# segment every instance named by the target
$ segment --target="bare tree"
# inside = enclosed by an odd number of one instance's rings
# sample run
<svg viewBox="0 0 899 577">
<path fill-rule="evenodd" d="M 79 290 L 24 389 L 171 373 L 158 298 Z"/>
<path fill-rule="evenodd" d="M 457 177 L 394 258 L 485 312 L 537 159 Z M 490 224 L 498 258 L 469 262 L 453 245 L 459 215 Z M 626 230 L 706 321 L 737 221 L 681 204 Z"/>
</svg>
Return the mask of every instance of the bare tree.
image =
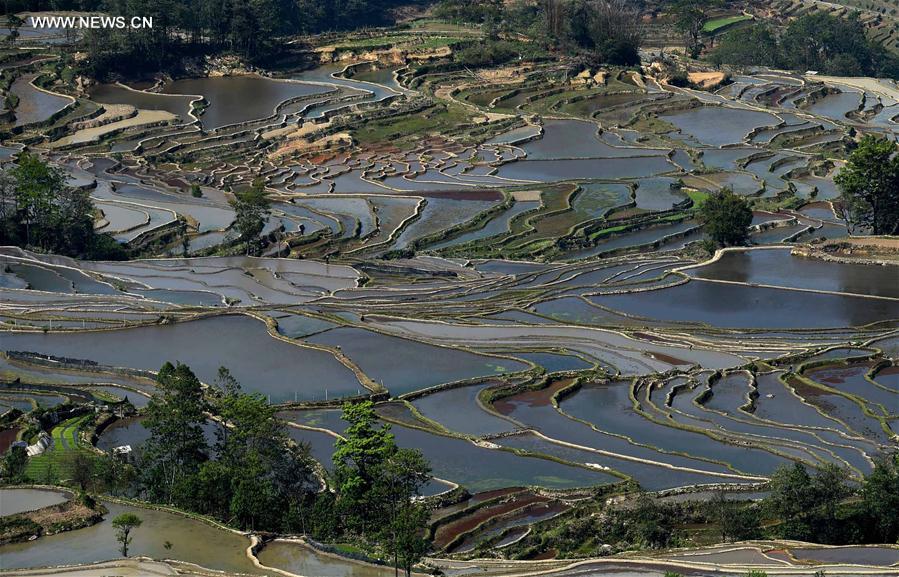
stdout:
<svg viewBox="0 0 899 577">
<path fill-rule="evenodd" d="M 558 39 L 562 37 L 563 33 L 563 26 L 566 0 L 542 0 L 542 8 L 546 21 L 547 33 L 553 38 Z"/>
<path fill-rule="evenodd" d="M 626 0 L 596 0 L 589 3 L 591 18 L 591 31 L 595 44 L 600 45 L 604 39 L 609 39 L 639 46 L 643 35 L 642 22 L 639 11 L 634 7 L 633 3 Z"/>
</svg>

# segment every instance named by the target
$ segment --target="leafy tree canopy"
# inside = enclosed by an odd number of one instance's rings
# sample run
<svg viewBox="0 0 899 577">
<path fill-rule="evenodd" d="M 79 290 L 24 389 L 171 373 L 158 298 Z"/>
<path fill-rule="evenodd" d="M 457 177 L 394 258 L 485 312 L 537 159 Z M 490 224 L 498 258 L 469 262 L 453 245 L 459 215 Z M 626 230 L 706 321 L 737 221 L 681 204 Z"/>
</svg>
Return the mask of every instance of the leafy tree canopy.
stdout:
<svg viewBox="0 0 899 577">
<path fill-rule="evenodd" d="M 748 228 L 752 221 L 752 212 L 746 200 L 738 195 L 734 194 L 730 188 L 724 188 L 708 197 L 699 210 L 699 219 L 703 224 L 706 234 L 717 243 L 724 246 L 744 244 L 748 238 Z"/>
<path fill-rule="evenodd" d="M 892 235 L 899 234 L 899 148 L 891 139 L 866 136 L 851 154 L 846 165 L 834 179 L 841 191 L 841 197 L 846 218 L 853 226 L 877 235 Z"/>
</svg>

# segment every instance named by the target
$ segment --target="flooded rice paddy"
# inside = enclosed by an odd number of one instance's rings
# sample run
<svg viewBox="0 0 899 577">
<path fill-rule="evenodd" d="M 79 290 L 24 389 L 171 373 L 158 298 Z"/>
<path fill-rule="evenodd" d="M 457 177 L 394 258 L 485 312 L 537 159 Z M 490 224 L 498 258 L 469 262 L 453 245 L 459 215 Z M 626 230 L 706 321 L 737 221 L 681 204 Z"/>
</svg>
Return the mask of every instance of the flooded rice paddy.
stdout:
<svg viewBox="0 0 899 577">
<path fill-rule="evenodd" d="M 328 351 L 285 343 L 271 337 L 261 321 L 241 316 L 225 316 L 166 326 L 152 326 L 77 334 L 23 333 L 3 336 L 3 346 L 8 350 L 34 351 L 41 354 L 92 360 L 105 365 L 156 371 L 167 361 L 179 361 L 189 365 L 202 381 L 209 383 L 214 381 L 219 367 L 226 363 L 235 377 L 249 390 L 262 393 L 274 403 L 296 399 L 324 399 L 326 392 L 335 396 L 355 394 L 362 388 L 350 369 L 343 365 Z"/>
<path fill-rule="evenodd" d="M 0 153 L 0 164 L 13 163 L 25 144 L 65 170 L 72 185 L 87 188 L 99 211 L 96 226 L 141 259 L 129 261 L 86 261 L 4 247 L 0 255 L 0 373 L 0 410 L 30 412 L 39 404 L 131 401 L 140 412 L 154 392 L 151 376 L 166 361 L 186 363 L 208 385 L 224 364 L 248 391 L 261 393 L 291 425 L 289 432 L 329 471 L 335 440 L 345 427 L 337 407 L 342 399 L 379 393 L 376 411 L 401 446 L 421 449 L 435 475 L 423 492 L 432 497 L 458 484 L 476 495 L 457 504 L 460 511 L 498 497 L 485 508 L 506 515 L 473 532 L 468 517 L 448 532 L 447 554 L 509 545 L 536 524 L 568 510 L 563 498 L 534 499 L 528 487 L 567 494 L 631 480 L 648 492 L 721 483 L 749 489 L 794 460 L 811 468 L 832 462 L 847 467 L 854 479 L 871 470 L 871 458 L 896 444 L 898 265 L 818 258 L 811 240 L 846 236 L 834 180 L 845 158 L 844 142 L 860 127 L 861 92 L 831 83 L 825 95 L 816 81 L 760 72 L 714 92 L 680 91 L 653 81 L 578 88 L 562 98 L 544 84 L 563 80 L 549 65 L 522 71 L 514 89 L 501 83 L 446 91 L 437 72 L 367 63 L 323 65 L 275 79 L 256 75 L 178 79 L 149 90 L 99 83 L 83 99 L 105 121 L 132 108 L 136 114 L 93 139 L 72 117 L 42 136 L 42 127 L 71 103 L 68 96 L 36 89 L 36 69 L 16 74 L 10 89 L 20 100 Z M 249 539 L 171 513 L 140 509 L 144 524 L 135 534 L 134 554 L 181 560 L 228 573 L 265 574 L 245 554 Z M 132 506 L 107 502 L 111 514 L 94 527 L 0 548 L 3 569 L 99 561 L 118 557 L 109 519 Z M 724 186 L 754 203 L 750 248 L 706 255 L 696 207 Z M 390 569 L 340 560 L 295 542 L 274 541 L 258 555 L 262 564 L 300 575 L 386 577 Z M 256 257 L 245 256 L 229 200 L 259 177 L 274 204 Z M 895 548 L 789 548 L 797 562 L 895 566 Z M 753 546 L 694 553 L 695 567 L 760 565 L 776 571 L 790 562 Z M 665 565 L 594 564 L 544 567 L 549 575 L 663 575 Z M 141 445 L 148 437 L 138 418 L 118 420 L 99 435 L 98 450 Z M 57 498 L 33 489 L 3 489 L 2 514 Z M 865 129 L 896 136 L 888 113 L 875 108 Z M 459 99 L 478 114 L 442 124 Z"/>
<path fill-rule="evenodd" d="M 2 488 L 0 492 L 0 517 L 31 511 L 63 503 L 69 500 L 70 496 L 60 491 L 36 489 Z"/>
<path fill-rule="evenodd" d="M 268 573 L 255 567 L 244 553 L 250 542 L 246 537 L 174 513 L 109 502 L 105 502 L 108 513 L 100 523 L 83 529 L 46 536 L 34 541 L 5 545 L 2 549 L 2 565 L 4 570 L 34 567 L 91 563 L 120 558 L 120 553 L 112 525 L 112 518 L 122 513 L 130 512 L 139 515 L 143 522 L 139 530 L 134 531 L 134 539 L 130 547 L 131 554 L 163 559 L 174 559 L 221 571 L 264 575 Z M 173 543 L 171 548 L 164 547 L 166 542 Z"/>
</svg>

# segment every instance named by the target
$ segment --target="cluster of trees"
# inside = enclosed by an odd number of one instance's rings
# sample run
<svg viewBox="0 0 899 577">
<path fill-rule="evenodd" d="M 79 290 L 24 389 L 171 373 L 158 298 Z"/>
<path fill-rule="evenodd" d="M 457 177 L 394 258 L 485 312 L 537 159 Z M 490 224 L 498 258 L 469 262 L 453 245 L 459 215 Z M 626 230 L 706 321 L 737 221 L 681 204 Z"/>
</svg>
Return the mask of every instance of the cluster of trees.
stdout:
<svg viewBox="0 0 899 577">
<path fill-rule="evenodd" d="M 108 259 L 124 257 L 124 250 L 109 234 L 95 234 L 94 227 L 95 210 L 88 191 L 67 185 L 65 172 L 31 153 L 22 153 L 14 166 L 0 173 L 0 244 L 13 245 L 80 258 Z"/>
<path fill-rule="evenodd" d="M 371 401 L 344 405 L 343 417 L 349 424 L 343 438 L 338 440 L 333 458 L 334 466 L 333 483 L 335 494 L 325 493 L 319 496 L 319 508 L 327 509 L 326 524 L 317 527 L 317 533 L 333 539 L 348 534 L 370 541 L 378 542 L 393 559 L 394 566 L 403 569 L 409 575 L 413 566 L 427 551 L 429 543 L 423 536 L 429 513 L 425 507 L 413 501 L 429 478 L 430 467 L 418 449 L 398 449 L 387 425 L 379 425 Z"/>
<path fill-rule="evenodd" d="M 286 426 L 262 395 L 245 393 L 226 369 L 221 369 L 215 385 L 207 391 L 187 365 L 166 363 L 157 374 L 157 392 L 148 405 L 143 423 L 151 435 L 131 467 L 130 492 L 148 500 L 207 515 L 243 529 L 309 534 L 323 540 L 353 539 L 391 560 L 408 573 L 429 547 L 423 532 L 429 513 L 413 499 L 429 478 L 429 466 L 419 451 L 398 448 L 387 425 L 379 425 L 371 403 L 345 404 L 343 415 L 349 425 L 333 456 L 334 470 L 324 491 L 308 446 L 291 441 Z M 211 424 L 207 415 L 214 414 L 222 424 Z M 214 441 L 208 438 L 214 427 Z"/>
<path fill-rule="evenodd" d="M 666 7 L 673 17 L 675 28 L 684 35 L 687 40 L 687 50 L 692 58 L 698 58 L 705 46 L 703 35 L 703 30 L 707 17 L 707 10 L 722 4 L 722 0 L 671 0 Z"/>
<path fill-rule="evenodd" d="M 719 64 L 772 66 L 803 71 L 814 70 L 834 75 L 851 76 L 875 76 L 899 78 L 899 60 L 881 45 L 866 36 L 864 26 L 854 11 L 844 18 L 821 12 L 802 16 L 789 24 L 780 35 L 764 24 L 737 29 L 726 34 L 715 51 L 710 56 L 712 61 Z"/>
<path fill-rule="evenodd" d="M 522 32 L 542 45 L 578 55 L 589 65 L 608 64 L 629 66 L 639 64 L 639 50 L 641 39 L 641 23 L 638 3 L 622 0 L 542 0 L 535 2 L 524 0 L 505 2 L 498 0 L 443 0 L 435 9 L 436 14 L 448 20 L 482 25 L 486 29 L 488 41 L 481 45 L 482 49 L 495 52 L 489 45 L 499 37 L 511 38 Z"/>
<path fill-rule="evenodd" d="M 779 538 L 831 544 L 895 543 L 899 535 L 899 519 L 894 512 L 899 509 L 899 454 L 875 460 L 875 469 L 859 485 L 850 483 L 846 470 L 834 465 L 827 465 L 811 473 L 801 464 L 785 466 L 773 473 L 768 489 L 770 494 L 759 502 L 728 498 L 725 492 L 719 491 L 710 500 L 666 502 L 644 493 L 629 503 L 579 507 L 555 526 L 539 530 L 524 538 L 519 546 L 523 552 L 538 552 L 550 546 L 567 555 L 578 556 L 603 554 L 605 543 L 620 549 L 663 549 L 690 544 L 688 532 L 699 531 L 706 535 L 711 531 L 717 531 L 721 543 L 763 538 Z"/>
<path fill-rule="evenodd" d="M 408 0 L 336 0 L 325 2 L 317 0 L 8 0 L 3 8 L 5 13 L 42 10 L 100 11 L 114 16 L 153 17 L 153 28 L 86 31 L 85 40 L 93 73 L 100 76 L 113 72 L 131 73 L 167 69 L 176 64 L 179 56 L 207 52 L 232 52 L 252 60 L 265 58 L 278 52 L 281 47 L 278 37 L 387 25 L 393 22 L 392 10 L 398 6 L 416 2 Z"/>
<path fill-rule="evenodd" d="M 201 384 L 187 365 L 166 363 L 160 370 L 157 379 L 158 394 L 153 397 L 147 407 L 144 425 L 151 432 L 139 461 L 141 495 L 152 501 L 170 504 L 218 518 L 245 529 L 285 529 L 292 521 L 287 513 L 297 510 L 305 494 L 315 492 L 318 487 L 308 449 L 290 442 L 284 423 L 275 417 L 275 411 L 261 395 L 245 394 L 227 370 L 221 370 L 214 395 L 207 399 Z M 210 444 L 205 432 L 209 427 L 206 412 L 217 414 L 226 426 L 215 426 L 215 441 Z"/>
<path fill-rule="evenodd" d="M 777 536 L 792 539 L 833 544 L 864 543 L 895 543 L 899 537 L 899 518 L 895 515 L 899 507 L 899 454 L 877 459 L 874 469 L 864 480 L 860 489 L 851 486 L 846 471 L 834 465 L 824 466 L 812 475 L 800 463 L 779 469 L 773 476 L 770 483 L 771 495 L 762 502 L 768 516 L 779 521 L 769 529 Z"/>
</svg>

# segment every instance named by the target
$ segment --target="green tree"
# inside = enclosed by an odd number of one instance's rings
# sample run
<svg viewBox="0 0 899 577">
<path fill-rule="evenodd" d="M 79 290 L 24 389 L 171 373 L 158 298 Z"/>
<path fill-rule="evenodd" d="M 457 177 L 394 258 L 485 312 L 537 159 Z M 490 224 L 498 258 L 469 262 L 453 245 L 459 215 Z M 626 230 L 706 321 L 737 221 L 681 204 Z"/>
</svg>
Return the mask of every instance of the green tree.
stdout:
<svg viewBox="0 0 899 577">
<path fill-rule="evenodd" d="M 708 503 L 711 513 L 711 517 L 718 526 L 722 542 L 743 540 L 759 537 L 760 533 L 760 520 L 759 513 L 755 504 L 735 501 L 727 499 L 724 491 L 717 491 L 714 496 Z"/>
<path fill-rule="evenodd" d="M 875 64 L 875 50 L 869 42 L 857 12 L 852 12 L 845 17 L 834 16 L 824 12 L 818 12 L 799 17 L 789 25 L 782 38 L 783 54 L 790 68 L 801 70 L 816 70 L 831 73 L 841 73 L 846 72 L 856 75 L 873 73 Z"/>
<path fill-rule="evenodd" d="M 752 211 L 745 199 L 735 194 L 728 188 L 724 188 L 709 196 L 699 209 L 699 219 L 702 223 L 705 231 L 712 240 L 723 246 L 743 244 L 748 240 L 748 228 L 752 221 Z"/>
<path fill-rule="evenodd" d="M 93 229 L 95 210 L 88 190 L 67 186 L 65 174 L 58 168 L 32 154 L 25 153 L 20 155 L 15 165 L 0 176 L 0 243 L 28 247 L 37 247 L 45 251 L 81 258 L 122 258 L 125 252 L 109 234 L 96 234 Z"/>
<path fill-rule="evenodd" d="M 105 454 L 96 457 L 94 468 L 94 481 L 102 487 L 102 491 L 115 495 L 121 494 L 133 486 L 138 478 L 137 472 L 134 466 L 126 461 L 126 457 L 122 455 Z"/>
<path fill-rule="evenodd" d="M 334 481 L 338 496 L 337 505 L 344 515 L 348 529 L 359 532 L 364 535 L 370 523 L 383 519 L 383 509 L 379 507 L 380 503 L 373 502 L 369 499 L 377 487 L 383 465 L 396 449 L 389 425 L 376 426 L 377 420 L 371 401 L 365 401 L 360 403 L 344 403 L 342 418 L 349 423 L 343 437 L 337 440 L 333 457 L 334 467 Z"/>
<path fill-rule="evenodd" d="M 84 450 L 77 450 L 71 453 L 70 461 L 71 469 L 71 478 L 78 486 L 81 491 L 85 491 L 94 482 L 95 474 L 95 467 L 93 455 Z"/>
<path fill-rule="evenodd" d="M 672 546 L 680 539 L 676 527 L 676 517 L 672 510 L 665 505 L 658 503 L 656 499 L 644 493 L 637 496 L 632 506 L 627 507 L 613 508 L 608 511 L 608 521 L 603 528 L 606 534 L 602 537 L 604 542 L 619 541 L 636 548 L 666 548 Z"/>
<path fill-rule="evenodd" d="M 870 520 L 869 525 L 877 541 L 883 543 L 895 543 L 899 537 L 899 517 L 896 513 L 899 509 L 899 455 L 883 456 L 875 460 L 874 470 L 864 480 L 861 492 L 864 510 Z"/>
<path fill-rule="evenodd" d="M 780 49 L 776 37 L 769 27 L 765 25 L 756 25 L 735 29 L 726 33 L 710 56 L 710 60 L 717 65 L 726 64 L 741 66 L 776 66 L 780 60 Z"/>
<path fill-rule="evenodd" d="M 849 486 L 847 472 L 834 464 L 823 465 L 812 477 L 801 463 L 795 463 L 791 466 L 783 466 L 773 474 L 769 484 L 770 494 L 765 500 L 765 504 L 771 514 L 780 520 L 779 531 L 784 538 L 833 542 L 841 539 L 837 508 L 839 504 L 854 492 Z"/>
<path fill-rule="evenodd" d="M 420 451 L 411 449 L 395 449 L 383 465 L 377 492 L 382 493 L 389 516 L 383 539 L 387 544 L 387 549 L 393 556 L 395 570 L 404 569 L 408 577 L 414 564 L 418 562 L 427 550 L 429 544 L 424 536 L 424 530 L 428 519 L 427 510 L 411 501 L 413 497 L 419 495 L 421 489 L 429 479 L 430 467 Z"/>
<path fill-rule="evenodd" d="M 410 577 L 413 567 L 429 551 L 430 543 L 425 537 L 425 531 L 430 515 L 428 509 L 422 505 L 407 501 L 394 518 L 391 524 L 391 530 L 395 536 L 391 546 L 394 552 L 394 562 L 395 568 L 400 568 L 404 570 L 406 577 Z"/>
<path fill-rule="evenodd" d="M 24 153 L 19 156 L 16 164 L 11 173 L 16 183 L 16 210 L 21 213 L 26 232 L 26 244 L 30 245 L 32 241 L 32 233 L 34 228 L 44 224 L 39 230 L 41 237 L 47 231 L 54 205 L 54 200 L 65 188 L 65 174 L 58 168 L 53 166 L 30 153 Z"/>
<path fill-rule="evenodd" d="M 124 557 L 128 557 L 128 548 L 133 538 L 130 533 L 135 529 L 141 526 L 142 520 L 139 516 L 133 513 L 123 513 L 113 518 L 112 525 L 116 532 L 116 538 L 120 545 L 120 549 Z"/>
<path fill-rule="evenodd" d="M 249 189 L 235 193 L 235 199 L 230 202 L 235 211 L 235 226 L 246 246 L 246 254 L 249 255 L 253 244 L 261 233 L 269 217 L 271 204 L 265 193 L 264 184 L 261 179 L 257 179 Z"/>
<path fill-rule="evenodd" d="M 855 227 L 869 231 L 876 235 L 892 235 L 899 234 L 899 156 L 897 146 L 891 139 L 872 136 L 865 136 L 850 156 L 846 165 L 834 179 L 841 191 L 841 198 L 846 219 Z"/>
<path fill-rule="evenodd" d="M 805 467 L 797 462 L 790 466 L 781 467 L 773 474 L 769 483 L 770 494 L 765 500 L 765 504 L 772 515 L 781 521 L 781 532 L 786 536 L 801 539 L 807 537 L 810 533 L 811 529 L 808 524 L 808 516 L 815 505 L 811 477 Z"/>
<path fill-rule="evenodd" d="M 27 452 L 24 446 L 13 446 L 7 452 L 3 460 L 3 473 L 10 483 L 19 483 L 25 480 L 25 471 L 28 460 Z"/>
<path fill-rule="evenodd" d="M 830 462 L 822 466 L 811 479 L 811 487 L 815 508 L 813 512 L 815 534 L 816 540 L 831 543 L 835 543 L 842 539 L 840 524 L 838 518 L 838 505 L 854 493 L 848 482 L 848 471 Z"/>
<path fill-rule="evenodd" d="M 258 527 L 277 528 L 292 506 L 296 508 L 317 485 L 308 446 L 291 443 L 284 421 L 276 417 L 276 407 L 269 405 L 264 395 L 243 393 L 239 384 L 226 369 L 221 368 L 217 382 L 221 393 L 213 402 L 214 410 L 228 426 L 217 429 L 216 452 L 218 456 L 216 464 L 203 468 L 203 472 L 212 483 L 206 494 L 218 493 L 231 496 L 227 505 L 228 511 L 242 527 L 253 529 Z"/>
<path fill-rule="evenodd" d="M 6 27 L 9 29 L 9 33 L 3 41 L 13 45 L 20 35 L 19 29 L 24 23 L 23 19 L 13 12 L 8 12 L 7 16 Z"/>
<path fill-rule="evenodd" d="M 173 365 L 167 362 L 162 367 L 157 376 L 157 391 L 148 404 L 143 424 L 151 433 L 144 450 L 144 474 L 150 494 L 155 498 L 167 503 L 174 503 L 178 494 L 175 489 L 186 477 L 195 473 L 208 454 L 208 448 L 203 429 L 206 419 L 204 412 L 206 407 L 201 383 L 187 365 L 181 364 Z"/>
<path fill-rule="evenodd" d="M 674 0 L 671 4 L 670 10 L 675 20 L 675 27 L 687 37 L 687 46 L 688 52 L 692 58 L 698 58 L 704 46 L 702 39 L 702 32 L 707 16 L 707 10 L 721 3 L 717 0 Z"/>
</svg>

